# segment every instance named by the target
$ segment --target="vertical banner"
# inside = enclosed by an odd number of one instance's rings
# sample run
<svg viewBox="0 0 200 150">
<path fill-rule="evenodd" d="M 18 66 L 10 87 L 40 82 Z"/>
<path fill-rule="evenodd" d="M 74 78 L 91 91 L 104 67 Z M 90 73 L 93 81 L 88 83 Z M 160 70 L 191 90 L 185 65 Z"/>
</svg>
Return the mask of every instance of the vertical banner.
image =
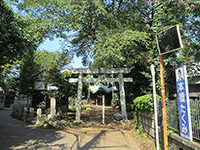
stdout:
<svg viewBox="0 0 200 150">
<path fill-rule="evenodd" d="M 192 132 L 191 121 L 190 108 L 189 93 L 188 86 L 186 66 L 185 65 L 180 67 L 176 69 L 175 68 L 176 80 L 177 96 L 178 100 L 179 116 L 180 129 L 180 133 L 181 137 L 189 141 L 192 141 Z"/>
</svg>

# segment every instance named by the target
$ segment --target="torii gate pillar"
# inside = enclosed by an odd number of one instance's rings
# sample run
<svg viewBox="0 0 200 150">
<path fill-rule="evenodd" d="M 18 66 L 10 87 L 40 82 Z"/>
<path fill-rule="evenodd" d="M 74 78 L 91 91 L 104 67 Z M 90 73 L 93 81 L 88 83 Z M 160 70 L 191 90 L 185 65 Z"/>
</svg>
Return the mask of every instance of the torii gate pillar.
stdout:
<svg viewBox="0 0 200 150">
<path fill-rule="evenodd" d="M 120 100 L 121 106 L 122 116 L 123 120 L 127 120 L 127 113 L 126 106 L 125 95 L 124 84 L 123 75 L 121 72 L 118 76 L 119 78 L 119 82 L 120 96 Z"/>
<path fill-rule="evenodd" d="M 79 74 L 78 83 L 77 99 L 76 110 L 76 121 L 79 122 L 80 122 L 81 112 L 81 106 L 82 96 L 83 82 L 83 75 L 81 74 Z"/>
</svg>

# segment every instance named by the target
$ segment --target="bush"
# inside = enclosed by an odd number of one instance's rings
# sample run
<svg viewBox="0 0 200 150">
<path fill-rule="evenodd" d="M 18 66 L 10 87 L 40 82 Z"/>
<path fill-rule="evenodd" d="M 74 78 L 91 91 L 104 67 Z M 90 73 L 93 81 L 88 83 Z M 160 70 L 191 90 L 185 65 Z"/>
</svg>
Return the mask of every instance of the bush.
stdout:
<svg viewBox="0 0 200 150">
<path fill-rule="evenodd" d="M 4 96 L 2 95 L 0 95 L 0 99 L 4 99 Z"/>
<path fill-rule="evenodd" d="M 153 94 L 145 94 L 147 95 L 140 96 L 134 99 L 133 102 L 133 107 L 137 110 L 148 110 L 153 111 L 154 109 L 154 105 Z M 161 100 L 161 97 L 158 95 L 156 95 L 156 99 L 159 100 Z"/>
<path fill-rule="evenodd" d="M 88 100 L 87 99 L 83 99 L 82 101 L 82 105 L 83 105 L 87 104 Z"/>
</svg>

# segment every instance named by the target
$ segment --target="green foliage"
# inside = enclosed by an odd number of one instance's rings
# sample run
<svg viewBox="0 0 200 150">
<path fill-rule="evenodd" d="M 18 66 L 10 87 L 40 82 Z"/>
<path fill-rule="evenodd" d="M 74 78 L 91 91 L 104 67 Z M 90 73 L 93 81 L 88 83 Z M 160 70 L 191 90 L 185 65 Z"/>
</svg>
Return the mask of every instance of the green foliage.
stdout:
<svg viewBox="0 0 200 150">
<path fill-rule="evenodd" d="M 0 60 L 0 81 L 1 87 L 5 90 L 12 89 L 17 90 L 20 83 L 19 82 L 19 70 L 21 65 L 23 65 L 21 61 L 28 52 L 36 48 L 36 46 L 34 42 L 32 42 L 32 37 L 28 36 L 26 30 L 25 32 L 26 23 L 26 19 L 22 18 L 21 16 L 14 13 L 12 9 L 5 0 L 1 0 L 0 3 L 0 34 L 0 47 L 1 51 Z"/>
<path fill-rule="evenodd" d="M 158 0 L 155 2 L 150 0 L 132 1 L 110 0 L 112 1 L 101 0 L 103 1 L 95 0 L 91 1 L 87 0 L 78 1 L 74 0 L 68 1 L 63 0 L 57 1 L 26 0 L 18 2 L 18 1 L 11 0 L 12 4 L 16 5 L 19 10 L 23 10 L 25 14 L 20 14 L 29 17 L 29 26 L 28 24 L 29 34 L 37 41 L 42 41 L 42 38 L 48 38 L 53 39 L 55 36 L 63 38 L 67 41 L 64 45 L 68 45 L 70 41 L 72 47 L 77 56 L 83 56 L 84 62 L 88 61 L 88 55 L 90 51 L 94 56 L 95 60 L 94 63 L 96 66 L 109 65 L 114 64 L 114 66 L 131 66 L 133 62 L 141 62 L 146 64 L 145 60 L 158 57 L 158 53 L 155 38 L 155 34 L 175 24 L 179 23 L 181 27 L 181 33 L 183 37 L 183 40 L 186 47 L 180 52 L 187 55 L 181 55 L 181 60 L 187 59 L 188 60 L 194 59 L 198 55 L 199 39 L 198 29 L 199 27 L 199 0 L 187 0 L 183 2 L 177 0 L 173 1 L 168 1 Z M 66 34 L 67 31 L 70 34 Z"/>
<path fill-rule="evenodd" d="M 4 99 L 4 96 L 2 95 L 0 95 L 0 99 Z"/>
<path fill-rule="evenodd" d="M 133 136 L 137 139 L 143 138 L 141 139 L 146 139 L 147 137 L 144 132 L 142 124 L 141 126 L 139 126 L 137 130 L 133 132 Z"/>
<path fill-rule="evenodd" d="M 172 130 L 168 129 L 168 133 L 166 134 L 170 135 L 168 134 L 175 132 Z"/>
<path fill-rule="evenodd" d="M 63 48 L 67 54 L 82 56 L 84 64 L 87 65 L 90 58 L 93 56 L 94 60 L 92 67 L 110 67 L 111 65 L 115 68 L 120 67 L 128 67 L 135 66 L 134 72 L 130 75 L 134 78 L 134 82 L 126 85 L 127 97 L 127 102 L 131 104 L 133 99 L 137 96 L 152 92 L 151 83 L 150 64 L 155 64 L 156 74 L 157 72 L 156 79 L 157 90 L 161 92 L 160 86 L 159 65 L 159 55 L 155 35 L 161 31 L 170 27 L 175 24 L 179 24 L 184 47 L 181 51 L 177 51 L 163 56 L 165 72 L 166 88 L 166 96 L 170 98 L 173 97 L 175 91 L 174 74 L 174 69 L 184 64 L 188 64 L 195 60 L 199 60 L 199 34 L 199 16 L 200 2 L 197 0 L 184 0 L 184 2 L 176 0 L 171 1 L 155 0 L 157 1 L 148 0 L 132 1 L 110 0 L 111 1 L 104 0 L 100 1 L 96 0 L 91 1 L 87 0 L 83 0 L 79 1 L 73 0 L 68 1 L 64 0 L 57 1 L 51 0 L 24 0 L 19 2 L 14 0 L 9 0 L 12 4 L 16 5 L 19 10 L 21 20 L 27 25 L 24 31 L 26 33 L 26 37 L 32 37 L 32 41 L 37 44 L 39 44 L 46 38 L 60 37 L 64 39 Z M 24 14 L 20 13 L 22 10 Z"/>
<path fill-rule="evenodd" d="M 88 100 L 87 99 L 83 99 L 82 102 L 83 106 L 85 104 L 87 104 Z"/>
<path fill-rule="evenodd" d="M 20 58 L 29 48 L 29 47 L 33 47 L 32 43 L 29 42 L 27 38 L 25 38 L 25 34 L 23 30 L 23 28 L 21 28 L 22 22 L 13 12 L 11 8 L 10 8 L 5 0 L 1 0 L 0 3 L 0 47 L 1 51 L 0 60 L 0 67 L 5 64 L 10 63 Z"/>
<path fill-rule="evenodd" d="M 138 124 L 138 119 L 136 110 L 133 115 L 134 117 L 134 127 L 137 128 Z"/>
<path fill-rule="evenodd" d="M 19 77 L 19 73 L 20 65 L 21 61 L 17 60 L 12 63 L 9 63 L 5 64 L 1 67 L 2 71 L 1 69 L 1 75 L 0 82 L 1 86 L 4 90 L 8 90 L 11 89 L 16 90 L 18 88 L 19 82 L 18 83 Z"/>
<path fill-rule="evenodd" d="M 84 109 L 86 110 L 82 110 L 82 112 L 90 112 L 92 110 L 88 110 Z"/>
<path fill-rule="evenodd" d="M 32 95 L 34 90 L 34 76 L 33 76 L 36 70 L 36 65 L 34 61 L 34 48 L 33 50 L 29 50 L 27 54 L 25 56 L 23 60 L 20 65 L 20 75 L 19 86 L 19 90 L 21 94 L 30 95 Z"/>
<path fill-rule="evenodd" d="M 134 106 L 136 110 L 148 110 L 153 111 L 154 109 L 154 104 L 153 95 L 151 94 L 145 94 L 147 95 L 140 96 L 133 100 L 133 108 Z M 159 100 L 161 100 L 161 97 L 158 95 L 156 95 L 156 99 Z"/>
</svg>

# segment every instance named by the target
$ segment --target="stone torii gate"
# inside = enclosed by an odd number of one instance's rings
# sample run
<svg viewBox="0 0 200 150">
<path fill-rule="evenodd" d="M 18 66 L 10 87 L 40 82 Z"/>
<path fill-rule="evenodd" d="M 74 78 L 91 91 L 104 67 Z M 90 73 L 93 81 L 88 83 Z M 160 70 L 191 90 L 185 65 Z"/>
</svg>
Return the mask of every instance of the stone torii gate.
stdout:
<svg viewBox="0 0 200 150">
<path fill-rule="evenodd" d="M 123 120 L 127 120 L 127 116 L 126 105 L 125 97 L 124 82 L 132 82 L 132 78 L 123 78 L 123 74 L 126 74 L 131 72 L 131 70 L 133 67 L 129 68 L 70 68 L 71 73 L 74 74 L 79 74 L 78 80 L 77 78 L 70 78 L 69 81 L 70 83 L 74 82 L 78 82 L 77 100 L 76 111 L 76 121 L 79 122 L 80 122 L 81 112 L 82 91 L 83 87 L 83 82 L 91 83 L 100 82 L 100 83 L 107 82 L 119 82 L 120 98 L 121 108 L 122 112 L 122 116 Z M 118 78 L 95 78 L 83 79 L 83 74 L 118 74 Z"/>
</svg>

